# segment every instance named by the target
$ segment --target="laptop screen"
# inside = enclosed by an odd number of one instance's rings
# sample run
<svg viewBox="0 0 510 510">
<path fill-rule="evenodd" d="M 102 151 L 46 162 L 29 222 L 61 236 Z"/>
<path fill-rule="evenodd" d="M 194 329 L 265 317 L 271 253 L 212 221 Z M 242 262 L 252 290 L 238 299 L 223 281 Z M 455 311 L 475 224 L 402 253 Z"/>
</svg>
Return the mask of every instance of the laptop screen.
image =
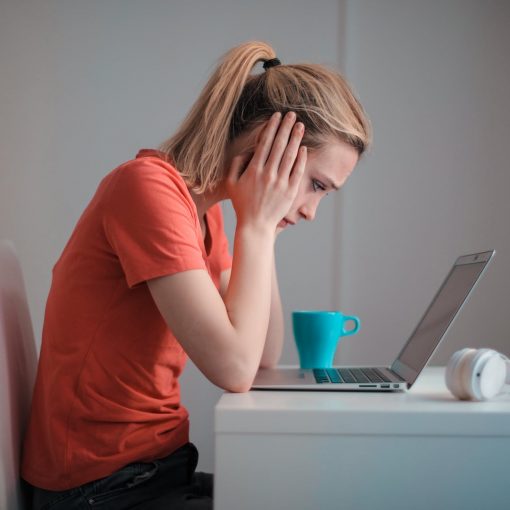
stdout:
<svg viewBox="0 0 510 510">
<path fill-rule="evenodd" d="M 419 373 L 425 365 L 437 346 L 462 305 L 488 262 L 484 262 L 455 265 L 452 269 L 436 296 L 400 354 L 397 360 Z"/>
</svg>

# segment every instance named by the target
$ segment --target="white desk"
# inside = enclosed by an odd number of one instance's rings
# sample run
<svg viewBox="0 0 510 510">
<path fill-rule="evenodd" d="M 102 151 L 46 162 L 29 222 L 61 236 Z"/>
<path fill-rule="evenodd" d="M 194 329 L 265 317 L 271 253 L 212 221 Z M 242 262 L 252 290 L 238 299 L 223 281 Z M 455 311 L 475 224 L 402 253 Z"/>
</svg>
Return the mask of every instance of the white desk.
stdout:
<svg viewBox="0 0 510 510">
<path fill-rule="evenodd" d="M 455 401 L 444 385 L 444 368 L 425 368 L 410 392 L 387 394 L 369 393 L 252 391 L 244 394 L 224 394 L 216 406 L 215 421 L 215 510 L 332 510 L 405 510 L 510 509 L 510 395 L 499 396 L 493 401 L 480 403 Z"/>
</svg>

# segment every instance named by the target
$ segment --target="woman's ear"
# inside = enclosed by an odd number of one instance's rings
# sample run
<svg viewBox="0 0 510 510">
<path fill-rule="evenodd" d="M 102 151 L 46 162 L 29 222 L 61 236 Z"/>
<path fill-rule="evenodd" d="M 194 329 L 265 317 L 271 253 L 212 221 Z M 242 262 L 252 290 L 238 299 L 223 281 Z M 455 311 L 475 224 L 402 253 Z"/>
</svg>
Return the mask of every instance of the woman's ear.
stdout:
<svg viewBox="0 0 510 510">
<path fill-rule="evenodd" d="M 261 140 L 262 135 L 267 125 L 267 121 L 255 127 L 252 132 L 252 135 L 254 135 L 255 145 L 255 146 L 258 145 Z"/>
<path fill-rule="evenodd" d="M 260 140 L 267 123 L 263 122 L 253 127 L 250 131 L 244 132 L 231 142 L 228 148 L 227 154 L 231 157 L 243 153 L 249 153 L 253 154 Z"/>
</svg>

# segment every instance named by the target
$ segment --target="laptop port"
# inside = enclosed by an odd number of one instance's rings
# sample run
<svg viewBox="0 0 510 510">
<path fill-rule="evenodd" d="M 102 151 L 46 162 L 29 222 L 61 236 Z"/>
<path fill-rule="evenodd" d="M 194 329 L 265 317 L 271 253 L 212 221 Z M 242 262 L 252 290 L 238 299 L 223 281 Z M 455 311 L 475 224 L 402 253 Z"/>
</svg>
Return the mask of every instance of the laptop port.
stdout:
<svg viewBox="0 0 510 510">
<path fill-rule="evenodd" d="M 393 384 L 393 388 L 399 388 L 399 384 Z"/>
<path fill-rule="evenodd" d="M 381 388 L 390 388 L 390 384 L 381 384 Z"/>
<path fill-rule="evenodd" d="M 359 384 L 359 387 L 367 388 L 371 387 L 369 388 L 374 388 L 378 385 L 374 384 Z"/>
</svg>

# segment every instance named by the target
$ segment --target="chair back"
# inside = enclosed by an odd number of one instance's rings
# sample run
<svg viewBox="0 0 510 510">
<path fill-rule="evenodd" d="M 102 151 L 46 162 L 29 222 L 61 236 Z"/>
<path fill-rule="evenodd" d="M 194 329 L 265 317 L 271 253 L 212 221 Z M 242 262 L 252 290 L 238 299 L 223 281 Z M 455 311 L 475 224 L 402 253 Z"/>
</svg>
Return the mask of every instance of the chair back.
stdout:
<svg viewBox="0 0 510 510">
<path fill-rule="evenodd" d="M 37 354 L 21 268 L 11 242 L 0 240 L 0 406 L 0 509 L 22 510 L 28 507 L 24 504 L 20 481 L 20 462 L 21 446 L 27 422 L 32 391 L 36 372 Z"/>
</svg>

